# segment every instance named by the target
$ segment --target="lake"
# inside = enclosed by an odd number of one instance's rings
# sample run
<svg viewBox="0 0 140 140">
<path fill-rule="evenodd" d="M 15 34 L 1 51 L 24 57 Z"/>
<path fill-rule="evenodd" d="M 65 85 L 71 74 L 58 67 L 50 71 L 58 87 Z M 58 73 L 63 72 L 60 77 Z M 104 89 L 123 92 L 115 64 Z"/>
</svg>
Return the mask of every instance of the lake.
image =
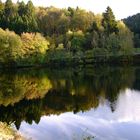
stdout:
<svg viewBox="0 0 140 140">
<path fill-rule="evenodd" d="M 0 121 L 10 124 L 12 123 L 17 130 L 28 140 L 136 140 L 140 139 L 140 70 L 140 66 L 87 66 L 83 67 L 62 69 L 58 68 L 50 69 L 25 69 L 13 71 L 0 71 Z"/>
</svg>

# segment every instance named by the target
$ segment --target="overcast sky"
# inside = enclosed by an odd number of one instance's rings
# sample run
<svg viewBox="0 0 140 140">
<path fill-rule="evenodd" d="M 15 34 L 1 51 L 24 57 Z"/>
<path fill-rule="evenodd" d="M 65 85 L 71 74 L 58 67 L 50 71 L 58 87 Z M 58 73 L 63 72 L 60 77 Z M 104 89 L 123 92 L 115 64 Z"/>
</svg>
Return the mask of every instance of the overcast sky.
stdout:
<svg viewBox="0 0 140 140">
<path fill-rule="evenodd" d="M 115 15 L 117 19 L 125 18 L 126 17 L 140 12 L 140 1 L 138 0 L 32 0 L 33 4 L 37 6 L 53 6 L 61 8 L 65 8 L 70 6 L 73 7 L 77 7 L 77 6 L 85 9 L 93 11 L 95 13 L 100 13 L 104 12 L 107 6 L 110 6 L 112 8 Z M 18 0 L 13 0 L 13 2 L 16 2 Z M 22 0 L 26 2 L 29 0 Z"/>
</svg>

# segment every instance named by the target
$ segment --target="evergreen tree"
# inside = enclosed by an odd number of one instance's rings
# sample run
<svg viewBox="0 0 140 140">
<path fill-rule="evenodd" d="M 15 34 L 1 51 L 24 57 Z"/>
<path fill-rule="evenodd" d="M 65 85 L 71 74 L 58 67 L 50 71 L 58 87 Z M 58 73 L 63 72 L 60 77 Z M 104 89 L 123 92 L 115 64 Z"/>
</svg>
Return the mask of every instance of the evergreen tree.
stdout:
<svg viewBox="0 0 140 140">
<path fill-rule="evenodd" d="M 19 16 L 23 17 L 26 13 L 25 6 L 25 5 L 24 1 L 20 1 L 22 2 L 18 2 L 18 12 Z"/>
<path fill-rule="evenodd" d="M 5 3 L 5 17 L 10 18 L 8 17 L 12 16 L 12 11 L 13 13 L 12 9 L 13 11 L 13 4 L 11 0 L 7 0 Z"/>
<path fill-rule="evenodd" d="M 37 20 L 36 19 L 35 8 L 32 2 L 32 1 L 29 0 L 27 4 L 26 5 L 26 10 L 25 8 L 26 11 L 25 20 L 27 24 L 26 23 L 27 27 L 27 32 L 36 32 L 38 29 Z"/>
<path fill-rule="evenodd" d="M 36 32 L 37 30 L 37 26 L 38 28 L 35 12 L 35 8 L 32 2 L 31 1 L 27 1 L 29 2 L 25 5 L 26 4 L 22 1 L 23 2 L 18 2 L 18 16 L 19 14 L 16 24 L 17 24 L 16 29 L 17 27 L 16 32 L 16 33 L 20 34 L 24 32 Z"/>
<path fill-rule="evenodd" d="M 115 19 L 115 17 L 111 8 L 109 7 L 107 7 L 107 11 L 106 9 L 105 13 L 103 13 L 103 16 L 102 25 L 104 28 L 106 34 L 108 35 L 114 32 L 117 33 L 118 32 L 117 23 Z"/>
<path fill-rule="evenodd" d="M 11 30 L 15 30 L 14 27 L 15 29 L 15 24 L 17 20 L 16 20 L 18 15 L 17 14 L 17 10 L 16 6 L 14 6 L 11 0 L 7 0 L 5 3 L 4 14 L 4 28 L 9 28 Z"/>
<path fill-rule="evenodd" d="M 18 8 L 18 18 L 17 19 L 15 32 L 19 34 L 23 33 L 21 32 L 26 32 L 26 27 L 27 29 L 26 25 L 25 20 L 24 21 L 26 14 L 26 9 L 25 4 L 22 0 L 22 2 L 17 2 Z"/>
</svg>

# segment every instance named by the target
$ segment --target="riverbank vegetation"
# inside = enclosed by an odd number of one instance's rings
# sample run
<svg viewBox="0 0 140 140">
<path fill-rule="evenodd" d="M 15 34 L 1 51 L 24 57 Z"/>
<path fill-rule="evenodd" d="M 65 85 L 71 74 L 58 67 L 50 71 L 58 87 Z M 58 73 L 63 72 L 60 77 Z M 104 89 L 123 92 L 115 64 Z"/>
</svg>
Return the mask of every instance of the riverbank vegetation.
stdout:
<svg viewBox="0 0 140 140">
<path fill-rule="evenodd" d="M 0 62 L 1 66 L 25 66 L 45 64 L 53 64 L 57 63 L 64 64 L 82 64 L 98 62 L 104 62 L 109 61 L 113 62 L 115 60 L 122 61 L 122 60 L 126 61 L 130 60 L 130 58 L 135 52 L 133 40 L 133 34 L 122 21 L 117 21 L 112 10 L 109 6 L 104 13 L 100 15 L 96 15 L 92 12 L 83 10 L 78 7 L 74 9 L 70 7 L 66 9 L 61 9 L 53 7 L 34 7 L 33 3 L 29 1 L 25 4 L 23 1 L 21 2 L 14 3 L 10 0 L 8 0 L 4 3 L 0 1 Z"/>
</svg>

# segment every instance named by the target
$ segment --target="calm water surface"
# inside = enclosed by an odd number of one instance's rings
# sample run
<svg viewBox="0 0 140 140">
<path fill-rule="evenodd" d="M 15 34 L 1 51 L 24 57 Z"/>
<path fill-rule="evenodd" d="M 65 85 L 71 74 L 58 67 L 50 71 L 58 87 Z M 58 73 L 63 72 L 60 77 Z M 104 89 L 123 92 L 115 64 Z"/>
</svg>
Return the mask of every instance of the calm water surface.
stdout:
<svg viewBox="0 0 140 140">
<path fill-rule="evenodd" d="M 61 70 L 57 69 L 40 69 L 34 70 L 30 69 L 26 70 L 21 70 L 14 72 L 0 72 L 0 121 L 2 122 L 13 123 L 22 135 L 28 139 L 35 140 L 107 140 L 140 140 L 140 67 L 137 66 L 133 67 L 117 67 L 103 66 L 101 67 L 92 67 L 72 69 L 65 69 Z"/>
</svg>

